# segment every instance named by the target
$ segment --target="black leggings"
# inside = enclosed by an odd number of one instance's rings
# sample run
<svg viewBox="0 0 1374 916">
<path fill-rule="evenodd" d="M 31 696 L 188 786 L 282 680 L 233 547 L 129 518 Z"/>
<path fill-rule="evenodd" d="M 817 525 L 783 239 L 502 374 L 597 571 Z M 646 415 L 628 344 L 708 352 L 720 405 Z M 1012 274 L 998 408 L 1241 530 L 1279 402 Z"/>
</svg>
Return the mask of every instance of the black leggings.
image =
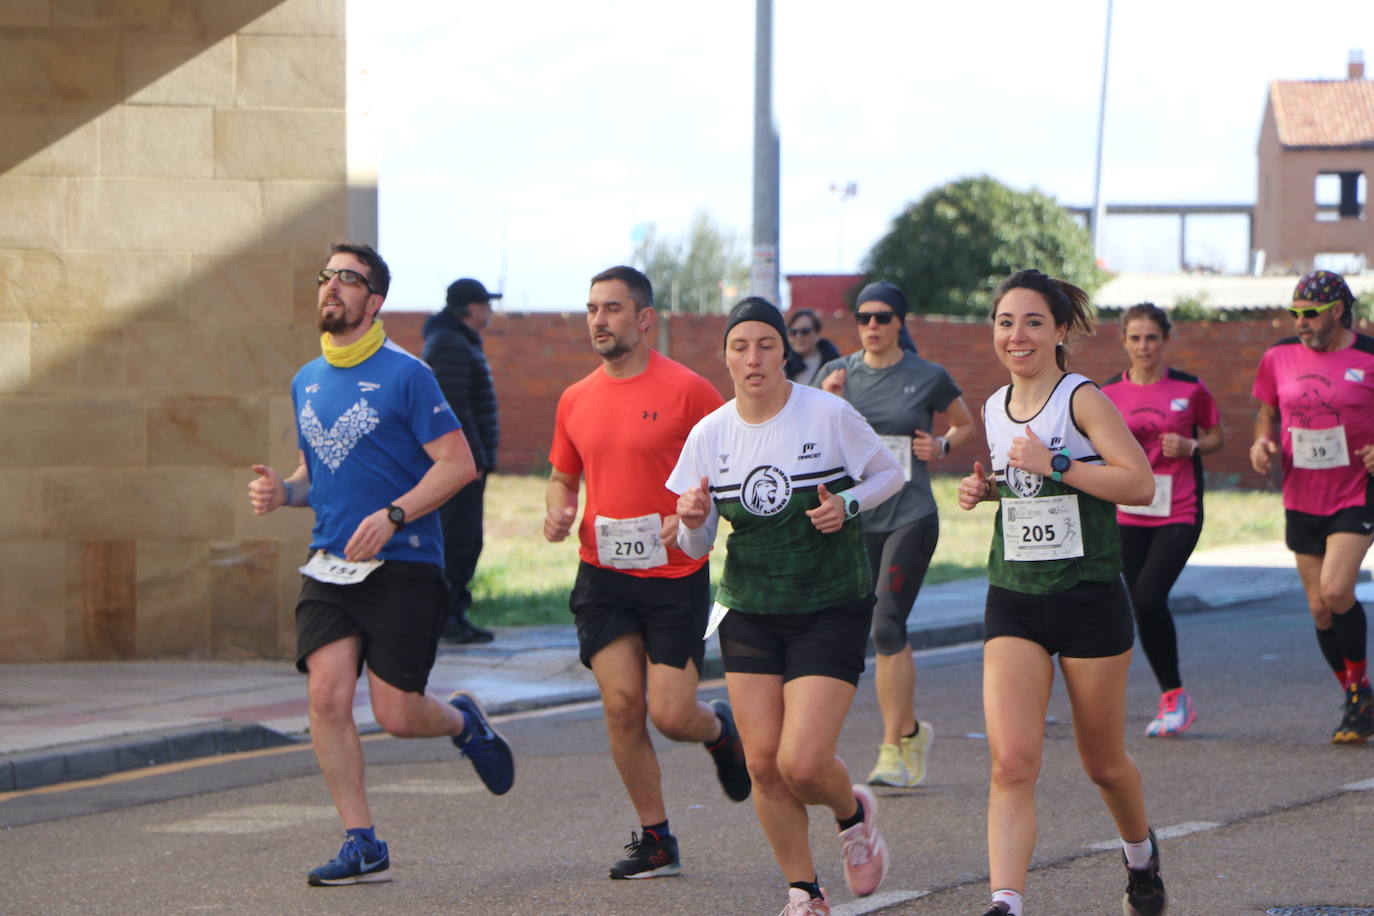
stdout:
<svg viewBox="0 0 1374 916">
<path fill-rule="evenodd" d="M 1200 525 L 1171 524 L 1155 527 L 1120 525 L 1123 573 L 1131 596 L 1140 642 L 1161 690 L 1165 692 L 1182 686 L 1175 626 L 1167 604 L 1168 595 L 1196 545 L 1200 534 Z"/>
<path fill-rule="evenodd" d="M 887 533 L 865 533 L 864 540 L 872 573 L 876 602 L 873 613 L 872 636 L 876 651 L 882 655 L 893 655 L 907 647 L 907 620 L 928 568 L 939 538 L 938 513 L 931 514 Z"/>
</svg>

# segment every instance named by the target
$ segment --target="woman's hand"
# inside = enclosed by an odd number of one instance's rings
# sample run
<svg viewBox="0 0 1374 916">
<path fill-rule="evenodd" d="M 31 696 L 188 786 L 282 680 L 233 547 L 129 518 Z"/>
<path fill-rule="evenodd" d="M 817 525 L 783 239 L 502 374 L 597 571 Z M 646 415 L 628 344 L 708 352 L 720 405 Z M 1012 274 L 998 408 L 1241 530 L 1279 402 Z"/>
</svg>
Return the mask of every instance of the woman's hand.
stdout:
<svg viewBox="0 0 1374 916">
<path fill-rule="evenodd" d="M 679 498 L 677 508 L 677 517 L 686 528 L 693 530 L 699 528 L 705 521 L 709 514 L 711 506 L 711 500 L 709 496 L 709 478 L 703 475 L 699 485 L 688 488 Z"/>
<path fill-rule="evenodd" d="M 817 488 L 817 494 L 821 504 L 815 509 L 806 511 L 806 515 L 811 519 L 814 526 L 818 531 L 827 534 L 837 532 L 842 528 L 845 520 L 844 498 L 838 494 L 831 494 L 821 483 Z"/>
<path fill-rule="evenodd" d="M 1050 476 L 1053 470 L 1051 463 L 1051 453 L 1027 423 L 1025 427 L 1026 436 L 1017 437 L 1013 439 L 1007 453 L 1008 464 L 1014 467 L 1044 476 Z"/>
</svg>

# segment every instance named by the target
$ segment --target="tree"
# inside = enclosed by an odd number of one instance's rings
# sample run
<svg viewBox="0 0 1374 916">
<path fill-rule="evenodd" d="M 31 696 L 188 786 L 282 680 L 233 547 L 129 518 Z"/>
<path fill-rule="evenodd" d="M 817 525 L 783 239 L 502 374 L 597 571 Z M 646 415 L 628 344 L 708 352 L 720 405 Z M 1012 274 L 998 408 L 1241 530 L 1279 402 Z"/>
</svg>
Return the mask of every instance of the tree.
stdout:
<svg viewBox="0 0 1374 916">
<path fill-rule="evenodd" d="M 644 272 L 653 284 L 656 305 L 661 309 L 697 313 L 721 312 L 728 308 L 747 285 L 749 267 L 738 235 L 717 225 L 704 209 L 694 215 L 686 238 L 660 238 L 655 224 L 646 225 L 638 235 L 632 263 Z"/>
<path fill-rule="evenodd" d="M 1017 270 L 1033 267 L 1084 288 L 1090 295 L 1108 276 L 1095 263 L 1088 234 L 1050 196 L 1036 190 L 1018 192 L 988 176 L 966 178 L 938 187 L 904 210 L 868 254 L 862 267 L 867 278 L 890 281 L 902 289 L 914 312 L 985 316 L 990 308 L 995 288 L 1002 278 Z"/>
</svg>

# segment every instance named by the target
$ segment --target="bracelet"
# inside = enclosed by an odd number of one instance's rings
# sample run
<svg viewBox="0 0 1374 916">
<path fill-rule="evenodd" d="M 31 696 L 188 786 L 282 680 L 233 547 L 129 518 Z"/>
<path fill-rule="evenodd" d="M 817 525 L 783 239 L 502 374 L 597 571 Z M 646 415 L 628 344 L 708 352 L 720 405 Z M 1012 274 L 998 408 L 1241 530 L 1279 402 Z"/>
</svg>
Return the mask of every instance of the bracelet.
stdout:
<svg viewBox="0 0 1374 916">
<path fill-rule="evenodd" d="M 294 488 L 292 484 L 289 480 L 283 479 L 283 484 L 285 496 L 284 505 L 291 506 L 294 501 Z"/>
<path fill-rule="evenodd" d="M 1190 452 L 1190 456 L 1196 456 L 1200 450 L 1200 443 L 1198 439 L 1195 438 L 1191 439 L 1192 445 Z"/>
<path fill-rule="evenodd" d="M 942 436 L 938 436 L 934 438 L 939 444 L 939 453 L 941 457 L 948 455 L 950 448 L 948 440 Z"/>
</svg>

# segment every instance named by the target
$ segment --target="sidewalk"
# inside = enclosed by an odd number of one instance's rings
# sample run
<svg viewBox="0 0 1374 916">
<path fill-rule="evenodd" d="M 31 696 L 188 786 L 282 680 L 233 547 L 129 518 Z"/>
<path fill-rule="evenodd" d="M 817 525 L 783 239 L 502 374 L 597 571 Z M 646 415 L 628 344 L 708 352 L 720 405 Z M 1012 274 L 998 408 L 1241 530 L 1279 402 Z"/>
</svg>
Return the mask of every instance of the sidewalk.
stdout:
<svg viewBox="0 0 1374 916">
<path fill-rule="evenodd" d="M 97 661 L 0 664 L 0 793 L 87 778 L 145 766 L 307 740 L 308 721 L 303 678 L 288 661 L 169 660 L 165 661 Z M 575 631 L 571 625 L 498 629 L 495 642 L 478 646 L 441 646 L 428 690 L 441 696 L 461 688 L 477 693 L 490 713 L 498 714 L 596 699 L 595 679 L 578 661 Z M 1195 554 L 1171 594 L 1174 613 L 1194 613 L 1230 606 L 1255 598 L 1302 593 L 1291 555 L 1280 543 L 1218 549 Z M 985 578 L 973 578 L 925 587 L 909 620 L 911 644 L 919 650 L 981 639 Z M 355 718 L 364 732 L 376 730 L 364 679 L 355 706 Z M 715 637 L 708 643 L 704 678 L 722 676 Z"/>
</svg>

